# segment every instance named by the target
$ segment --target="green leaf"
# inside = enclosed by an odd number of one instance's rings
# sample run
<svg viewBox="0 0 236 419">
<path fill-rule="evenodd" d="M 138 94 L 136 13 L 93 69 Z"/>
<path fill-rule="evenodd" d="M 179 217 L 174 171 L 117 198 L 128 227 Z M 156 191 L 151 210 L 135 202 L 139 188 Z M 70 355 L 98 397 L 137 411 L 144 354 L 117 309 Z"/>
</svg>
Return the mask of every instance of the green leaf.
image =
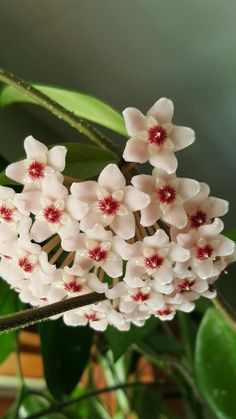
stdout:
<svg viewBox="0 0 236 419">
<path fill-rule="evenodd" d="M 72 112 L 77 116 L 98 124 L 110 129 L 122 135 L 127 136 L 122 116 L 119 112 L 104 102 L 92 96 L 83 93 L 72 91 L 66 89 L 38 84 L 33 84 L 33 86 L 53 100 L 68 110 Z M 3 107 L 15 103 L 37 103 L 29 97 L 12 86 L 8 86 L 3 88 L 0 94 L 0 106 Z"/>
<path fill-rule="evenodd" d="M 22 403 L 20 406 L 18 413 L 17 418 L 21 419 L 28 418 L 31 414 L 35 413 L 39 413 L 45 409 L 49 408 L 51 405 L 47 399 L 42 395 L 29 394 L 24 398 Z M 58 413 L 54 412 L 56 413 L 49 413 L 45 415 L 42 416 L 43 419 L 67 419 L 71 417 L 71 416 L 62 413 Z"/>
<path fill-rule="evenodd" d="M 199 329 L 196 342 L 195 363 L 195 367 L 198 385 L 201 392 L 218 419 L 231 419 L 235 417 L 236 407 L 235 389 L 236 377 L 236 333 L 231 328 L 229 324 L 215 308 L 210 308 L 205 315 Z"/>
<path fill-rule="evenodd" d="M 232 229 L 224 233 L 227 237 L 236 242 L 236 228 Z"/>
<path fill-rule="evenodd" d="M 136 343 L 140 341 L 149 332 L 154 329 L 158 322 L 157 318 L 151 317 L 146 323 L 144 327 L 139 327 L 132 325 L 129 331 L 119 331 L 113 327 L 108 327 L 105 333 L 109 346 L 113 353 L 114 361 L 117 361 L 121 355 L 125 352 L 132 343 Z"/>
<path fill-rule="evenodd" d="M 117 157 L 115 153 L 108 150 L 102 149 L 98 147 L 85 144 L 73 143 L 62 143 L 67 148 L 66 165 L 65 171 L 62 173 L 66 176 L 69 176 L 78 178 L 81 180 L 85 180 L 93 178 L 99 175 L 102 169 L 108 164 L 117 162 Z M 0 185 L 20 185 L 6 177 L 5 170 L 0 173 Z M 49 148 L 53 147 L 55 145 L 50 145 Z"/>
<path fill-rule="evenodd" d="M 84 144 L 68 143 L 62 144 L 67 147 L 66 168 L 63 174 L 67 176 L 76 177 L 82 180 L 90 179 L 99 175 L 102 169 L 108 164 L 117 162 L 117 158 L 116 154 L 110 151 L 99 148 L 94 146 Z"/>
<path fill-rule="evenodd" d="M 143 386 L 134 387 L 131 404 L 132 408 L 136 413 L 139 419 L 159 419 L 163 403 L 162 399 L 162 395 L 158 387 L 144 384 Z"/>
<path fill-rule="evenodd" d="M 60 399 L 65 395 L 71 393 L 78 382 L 90 356 L 90 348 L 92 343 L 93 333 L 89 327 L 69 327 L 65 325 L 61 319 L 44 322 L 39 327 L 45 377 L 48 387 L 51 393 L 55 398 Z"/>
<path fill-rule="evenodd" d="M 4 315 L 12 313 L 16 311 L 16 302 L 18 297 L 14 291 L 10 289 L 9 285 L 4 281 L 0 278 L 0 316 L 4 316 Z M 0 334 L 0 363 L 2 363 L 7 357 L 15 348 L 15 333 L 11 332 L 7 332 L 9 333 L 4 333 Z"/>
</svg>

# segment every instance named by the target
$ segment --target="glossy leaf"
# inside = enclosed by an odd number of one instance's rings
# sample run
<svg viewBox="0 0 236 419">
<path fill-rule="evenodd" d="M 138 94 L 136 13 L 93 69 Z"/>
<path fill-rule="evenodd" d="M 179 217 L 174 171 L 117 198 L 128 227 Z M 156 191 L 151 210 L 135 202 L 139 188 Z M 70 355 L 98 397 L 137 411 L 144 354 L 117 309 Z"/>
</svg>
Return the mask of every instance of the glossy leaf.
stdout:
<svg viewBox="0 0 236 419">
<path fill-rule="evenodd" d="M 17 296 L 15 292 L 11 290 L 8 284 L 0 278 L 0 316 L 4 316 L 4 315 L 12 313 L 16 311 L 16 302 Z M 2 363 L 7 357 L 15 348 L 15 332 L 10 332 L 8 333 L 0 333 L 0 363 Z"/>
<path fill-rule="evenodd" d="M 60 145 L 63 145 L 67 147 L 66 166 L 64 173 L 65 176 L 69 176 L 78 178 L 81 180 L 85 180 L 93 178 L 99 175 L 102 169 L 108 164 L 117 162 L 117 158 L 116 154 L 111 151 L 102 149 L 101 148 L 85 144 L 73 143 L 64 143 Z M 8 178 L 5 174 L 5 169 L 0 174 L 0 185 L 20 185 Z M 52 144 L 49 148 L 53 147 Z"/>
<path fill-rule="evenodd" d="M 78 382 L 90 356 L 90 348 L 92 343 L 93 331 L 87 327 L 69 327 L 65 325 L 61 319 L 44 322 L 39 327 L 41 339 L 41 345 L 45 377 L 49 389 L 51 393 L 55 398 L 60 399 L 66 394 L 70 394 Z"/>
<path fill-rule="evenodd" d="M 59 104 L 79 117 L 98 124 L 110 129 L 122 135 L 127 136 L 126 132 L 121 114 L 116 110 L 104 102 L 92 96 L 82 93 L 65 89 L 52 86 L 47 86 L 39 84 L 33 84 L 33 86 Z M 3 107 L 15 103 L 32 103 L 37 104 L 37 102 L 33 101 L 30 97 L 11 86 L 7 86 L 2 91 L 0 95 L 0 105 Z"/>
<path fill-rule="evenodd" d="M 210 308 L 204 317 L 199 329 L 196 342 L 195 363 L 195 367 L 198 385 L 201 392 L 218 419 L 231 419 L 235 417 L 236 407 L 235 389 L 236 377 L 236 333 L 229 324 L 215 308 Z"/>
<path fill-rule="evenodd" d="M 109 346 L 113 353 L 114 359 L 116 362 L 122 354 L 127 350 L 132 343 L 137 343 L 149 332 L 154 329 L 158 322 L 157 318 L 151 317 L 146 323 L 144 327 L 139 327 L 132 325 L 129 331 L 125 332 L 121 332 L 113 327 L 108 327 L 105 333 Z"/>
</svg>

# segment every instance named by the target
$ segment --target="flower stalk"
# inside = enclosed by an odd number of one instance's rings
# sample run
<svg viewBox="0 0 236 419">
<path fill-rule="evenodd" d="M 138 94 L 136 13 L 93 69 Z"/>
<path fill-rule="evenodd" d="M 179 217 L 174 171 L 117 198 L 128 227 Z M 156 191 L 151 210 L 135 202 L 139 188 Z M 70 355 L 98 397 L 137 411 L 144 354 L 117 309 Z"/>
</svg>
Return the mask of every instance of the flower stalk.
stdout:
<svg viewBox="0 0 236 419">
<path fill-rule="evenodd" d="M 32 85 L 17 77 L 13 74 L 4 69 L 0 69 L 0 81 L 6 84 L 11 86 L 31 99 L 37 104 L 41 106 L 57 117 L 58 119 L 62 120 L 81 133 L 85 135 L 88 139 L 96 144 L 102 148 L 110 150 L 117 151 L 117 150 L 114 144 L 96 129 L 90 125 L 87 121 L 77 117 L 73 112 L 69 111 L 65 108 L 34 87 Z"/>
<path fill-rule="evenodd" d="M 47 319 L 53 316 L 61 314 L 67 311 L 71 310 L 88 305 L 97 303 L 102 301 L 106 299 L 105 294 L 101 294 L 93 292 L 85 295 L 75 297 L 47 305 L 47 306 L 29 309 L 9 315 L 3 316 L 0 317 L 0 332 L 2 332 L 27 327 Z"/>
</svg>

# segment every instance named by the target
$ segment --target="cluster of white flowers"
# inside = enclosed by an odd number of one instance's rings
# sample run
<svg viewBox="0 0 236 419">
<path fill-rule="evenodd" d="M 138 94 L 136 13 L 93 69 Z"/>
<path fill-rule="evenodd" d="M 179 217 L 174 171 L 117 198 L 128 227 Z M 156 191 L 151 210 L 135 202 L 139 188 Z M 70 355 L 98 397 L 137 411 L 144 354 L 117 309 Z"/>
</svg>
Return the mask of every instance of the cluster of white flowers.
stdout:
<svg viewBox="0 0 236 419">
<path fill-rule="evenodd" d="M 145 117 L 138 109 L 129 108 L 124 111 L 125 126 L 130 137 L 126 144 L 123 157 L 126 162 L 141 163 L 148 161 L 154 167 L 151 175 L 139 174 L 127 179 L 117 165 L 109 164 L 102 171 L 97 180 L 68 183 L 61 173 L 65 169 L 66 147 L 57 145 L 49 150 L 45 145 L 31 137 L 25 138 L 26 159 L 9 165 L 5 174 L 11 179 L 24 185 L 21 193 L 17 193 L 11 188 L 0 186 L 0 274 L 19 294 L 21 300 L 34 306 L 41 306 L 76 296 L 93 292 L 105 293 L 107 300 L 69 311 L 63 314 L 64 323 L 75 326 L 89 324 L 95 330 L 105 330 L 108 325 L 113 325 L 120 330 L 128 330 L 131 324 L 142 326 L 149 317 L 153 315 L 163 320 L 172 320 L 177 309 L 188 313 L 194 309 L 194 301 L 201 296 L 211 298 L 216 296 L 211 284 L 235 257 L 235 243 L 222 235 L 223 222 L 218 218 L 228 212 L 228 202 L 209 196 L 209 186 L 191 179 L 181 178 L 176 176 L 177 162 L 175 153 L 194 142 L 194 132 L 189 128 L 172 125 L 173 103 L 163 97 L 155 103 Z"/>
</svg>

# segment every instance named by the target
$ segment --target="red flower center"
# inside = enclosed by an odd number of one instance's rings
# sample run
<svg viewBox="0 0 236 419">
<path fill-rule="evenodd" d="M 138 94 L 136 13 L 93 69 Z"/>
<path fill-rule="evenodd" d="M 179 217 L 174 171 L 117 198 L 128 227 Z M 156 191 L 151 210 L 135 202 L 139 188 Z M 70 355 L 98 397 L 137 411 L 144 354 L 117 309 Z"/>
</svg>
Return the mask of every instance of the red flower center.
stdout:
<svg viewBox="0 0 236 419">
<path fill-rule="evenodd" d="M 120 206 L 120 202 L 116 200 L 116 199 L 109 195 L 98 201 L 99 208 L 103 215 L 111 216 L 116 214 L 116 213 Z"/>
<path fill-rule="evenodd" d="M 156 313 L 157 315 L 162 316 L 166 316 L 170 315 L 173 311 L 169 308 L 168 308 L 161 310 L 157 310 Z"/>
<path fill-rule="evenodd" d="M 194 285 L 195 281 L 194 280 L 184 279 L 182 283 L 178 284 L 178 288 L 179 288 L 181 293 L 186 291 L 190 291 L 191 287 Z"/>
<path fill-rule="evenodd" d="M 62 215 L 62 211 L 61 211 L 57 208 L 56 208 L 54 204 L 52 204 L 43 209 L 43 215 L 45 219 L 47 222 L 55 224 L 60 222 Z"/>
<path fill-rule="evenodd" d="M 0 218 L 5 222 L 9 223 L 13 222 L 13 210 L 5 205 L 1 205 L 0 208 Z"/>
<path fill-rule="evenodd" d="M 176 198 L 176 191 L 172 186 L 167 184 L 167 185 L 164 186 L 157 190 L 161 204 L 173 204 Z"/>
<path fill-rule="evenodd" d="M 64 284 L 64 288 L 67 292 L 72 293 L 77 293 L 81 291 L 82 287 L 76 280 L 72 280 L 68 282 L 65 282 Z"/>
<path fill-rule="evenodd" d="M 108 252 L 100 247 L 100 246 L 95 247 L 97 248 L 89 249 L 88 251 L 88 255 L 89 259 L 95 262 L 104 262 L 108 255 Z"/>
<path fill-rule="evenodd" d="M 190 220 L 190 224 L 192 228 L 197 228 L 206 223 L 207 217 L 206 213 L 205 213 L 201 210 L 197 210 L 195 214 L 194 214 L 189 217 Z"/>
<path fill-rule="evenodd" d="M 155 145 L 162 146 L 165 142 L 168 136 L 167 132 L 166 131 L 160 124 L 157 125 L 148 129 L 148 142 Z"/>
<path fill-rule="evenodd" d="M 211 257 L 213 252 L 213 249 L 211 245 L 210 244 L 206 244 L 206 245 L 202 247 L 198 247 L 197 250 L 197 256 L 196 254 L 197 259 L 202 260 L 202 261 L 207 259 Z"/>
<path fill-rule="evenodd" d="M 28 167 L 27 169 L 28 175 L 32 181 L 40 180 L 40 179 L 44 178 L 45 174 L 44 171 L 44 167 L 45 167 L 43 163 L 39 161 L 33 161 Z"/>
<path fill-rule="evenodd" d="M 138 302 L 143 302 L 147 300 L 148 300 L 149 296 L 149 294 L 147 293 L 141 292 L 143 291 L 138 291 L 137 293 L 132 296 L 132 300 Z"/>
<path fill-rule="evenodd" d="M 85 318 L 89 321 L 98 321 L 99 319 L 96 313 L 94 313 L 96 312 L 92 313 L 88 314 L 90 313 L 85 313 Z"/>
<path fill-rule="evenodd" d="M 144 261 L 147 269 L 155 269 L 153 270 L 160 268 L 163 263 L 163 258 L 156 253 L 156 254 L 152 255 L 154 256 L 149 257 L 145 257 Z"/>
<path fill-rule="evenodd" d="M 32 272 L 34 267 L 33 264 L 32 264 L 27 256 L 23 257 L 19 259 L 18 260 L 18 264 L 20 268 L 24 271 L 28 273 L 31 273 Z"/>
</svg>

